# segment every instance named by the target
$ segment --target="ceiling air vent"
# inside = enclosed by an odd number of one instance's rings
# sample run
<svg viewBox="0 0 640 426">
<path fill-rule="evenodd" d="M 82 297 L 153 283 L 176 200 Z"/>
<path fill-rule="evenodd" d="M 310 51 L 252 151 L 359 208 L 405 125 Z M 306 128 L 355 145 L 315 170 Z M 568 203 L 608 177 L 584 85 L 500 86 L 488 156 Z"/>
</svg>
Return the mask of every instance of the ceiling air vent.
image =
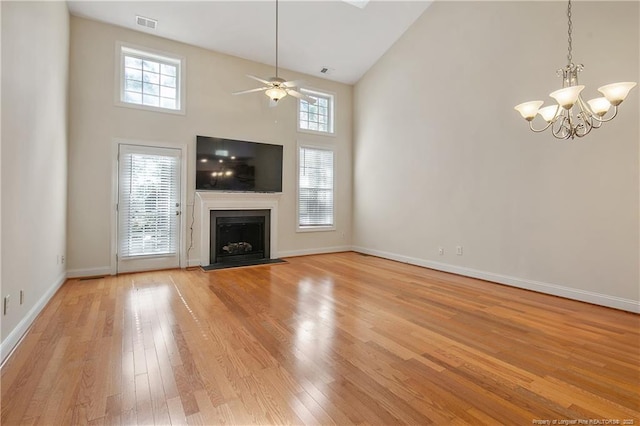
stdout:
<svg viewBox="0 0 640 426">
<path fill-rule="evenodd" d="M 136 23 L 141 26 L 152 29 L 156 29 L 157 24 L 157 20 L 152 19 L 140 16 L 136 16 Z"/>
</svg>

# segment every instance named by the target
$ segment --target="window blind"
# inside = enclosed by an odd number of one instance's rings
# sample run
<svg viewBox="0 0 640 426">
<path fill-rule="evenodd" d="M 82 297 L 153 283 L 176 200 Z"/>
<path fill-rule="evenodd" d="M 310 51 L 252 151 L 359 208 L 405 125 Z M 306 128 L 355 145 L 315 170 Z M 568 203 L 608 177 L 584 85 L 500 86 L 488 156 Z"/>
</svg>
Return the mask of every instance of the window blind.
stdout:
<svg viewBox="0 0 640 426">
<path fill-rule="evenodd" d="M 299 226 L 307 227 L 320 226 L 334 226 L 334 200 L 333 196 L 334 188 L 334 152 L 329 150 L 305 147 L 299 147 L 299 177 L 298 214 Z"/>
<path fill-rule="evenodd" d="M 147 255 L 166 255 L 175 254 L 177 250 L 178 200 L 178 176 L 179 170 L 178 157 L 173 155 L 162 155 L 154 153 L 155 148 L 133 147 L 122 147 L 120 154 L 120 174 L 119 214 L 120 240 L 119 255 L 124 258 Z"/>
</svg>

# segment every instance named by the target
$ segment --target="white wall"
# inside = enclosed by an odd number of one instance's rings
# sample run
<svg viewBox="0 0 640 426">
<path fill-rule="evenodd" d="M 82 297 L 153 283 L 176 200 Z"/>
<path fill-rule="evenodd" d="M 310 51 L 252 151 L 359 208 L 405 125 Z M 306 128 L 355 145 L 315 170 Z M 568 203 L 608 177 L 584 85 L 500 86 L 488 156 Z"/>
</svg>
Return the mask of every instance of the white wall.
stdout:
<svg viewBox="0 0 640 426">
<path fill-rule="evenodd" d="M 554 71 L 566 65 L 566 2 L 435 2 L 354 88 L 354 245 L 360 251 L 518 286 L 639 312 L 639 106 L 638 88 L 622 105 L 618 118 L 583 139 L 556 141 L 549 133 L 534 134 L 512 106 L 533 98 L 550 101 L 546 94 L 562 86 Z M 573 4 L 573 61 L 586 64 L 579 81 L 586 85 L 586 100 L 597 95 L 596 88 L 610 82 L 639 80 L 639 4 L 635 2 L 578 2 Z M 463 246 L 463 256 L 456 256 L 456 245 Z M 437 253 L 440 245 L 446 250 L 442 257 Z"/>
<path fill-rule="evenodd" d="M 233 96 L 232 92 L 257 87 L 255 82 L 244 75 L 251 74 L 266 77 L 275 73 L 272 67 L 213 52 L 141 33 L 72 16 L 71 21 L 69 199 L 69 227 L 68 242 L 69 274 L 74 275 L 108 274 L 112 254 L 110 221 L 112 209 L 112 145 L 115 138 L 122 139 L 189 144 L 188 199 L 189 209 L 184 216 L 189 223 L 194 194 L 195 135 L 216 136 L 284 145 L 283 193 L 280 198 L 278 248 L 281 255 L 329 250 L 349 246 L 351 239 L 351 215 L 352 87 L 283 70 L 280 74 L 288 79 L 304 79 L 310 87 L 337 93 L 337 136 L 330 138 L 298 133 L 296 129 L 296 103 L 294 98 L 284 98 L 276 108 L 269 108 L 266 96 L 260 94 Z M 144 111 L 116 106 L 114 102 L 114 64 L 117 40 L 186 57 L 187 71 L 186 116 Z M 296 140 L 304 140 L 336 146 L 337 152 L 336 232 L 296 233 Z M 190 264 L 198 264 L 200 243 L 198 237 L 200 230 L 195 226 L 193 248 L 190 252 Z"/>
<path fill-rule="evenodd" d="M 40 310 L 66 278 L 60 256 L 65 255 L 66 237 L 67 152 L 67 102 L 69 19 L 66 2 L 2 2 L 2 143 L 1 191 L 2 197 L 1 232 L 2 236 L 2 298 L 10 296 L 8 314 L 2 317 L 2 334 L 1 357 L 5 358 Z M 25 291 L 24 304 L 19 303 L 20 289 Z"/>
</svg>

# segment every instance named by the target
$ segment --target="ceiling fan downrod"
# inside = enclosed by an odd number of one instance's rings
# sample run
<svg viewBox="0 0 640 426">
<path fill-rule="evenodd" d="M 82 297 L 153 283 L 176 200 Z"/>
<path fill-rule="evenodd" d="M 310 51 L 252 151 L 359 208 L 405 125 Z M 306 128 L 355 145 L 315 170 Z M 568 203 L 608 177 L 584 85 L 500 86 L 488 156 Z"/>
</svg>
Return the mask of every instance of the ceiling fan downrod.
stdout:
<svg viewBox="0 0 640 426">
<path fill-rule="evenodd" d="M 279 31 L 278 33 L 279 25 L 279 2 L 280 1 L 276 0 L 276 17 L 275 21 L 276 25 L 275 38 L 275 44 L 276 52 L 275 57 L 276 73 L 275 77 L 278 78 L 278 41 Z"/>
</svg>

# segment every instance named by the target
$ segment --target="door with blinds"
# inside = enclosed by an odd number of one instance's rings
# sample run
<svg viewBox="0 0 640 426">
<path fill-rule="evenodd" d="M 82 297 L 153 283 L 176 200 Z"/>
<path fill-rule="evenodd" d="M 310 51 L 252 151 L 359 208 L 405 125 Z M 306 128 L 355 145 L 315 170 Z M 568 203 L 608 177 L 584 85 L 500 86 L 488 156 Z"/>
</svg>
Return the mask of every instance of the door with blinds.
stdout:
<svg viewBox="0 0 640 426">
<path fill-rule="evenodd" d="M 180 180 L 181 150 L 175 149 L 120 144 L 119 148 L 118 165 L 118 230 L 117 273 L 161 269 L 176 268 L 180 266 L 180 254 L 179 247 L 181 222 L 180 189 Z"/>
</svg>

